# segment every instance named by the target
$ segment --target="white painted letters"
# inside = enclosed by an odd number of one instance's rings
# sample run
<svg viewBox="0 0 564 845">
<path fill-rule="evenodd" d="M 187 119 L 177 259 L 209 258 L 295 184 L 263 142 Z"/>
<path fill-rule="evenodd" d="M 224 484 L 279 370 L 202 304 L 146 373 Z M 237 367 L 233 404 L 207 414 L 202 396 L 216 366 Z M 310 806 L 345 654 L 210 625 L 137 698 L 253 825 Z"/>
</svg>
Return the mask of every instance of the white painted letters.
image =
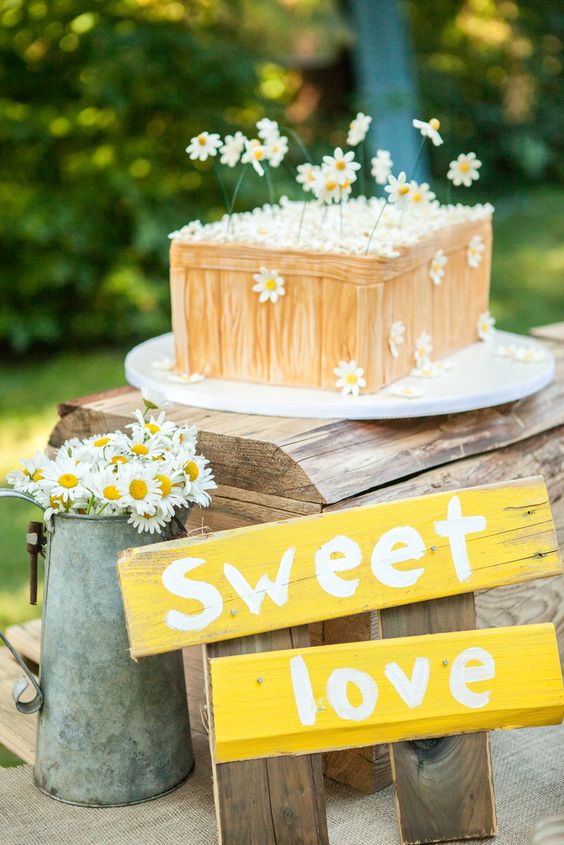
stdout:
<svg viewBox="0 0 564 845">
<path fill-rule="evenodd" d="M 428 658 L 424 657 L 417 657 L 414 663 L 411 678 L 408 678 L 402 668 L 395 662 L 387 664 L 385 668 L 385 676 L 389 680 L 408 707 L 413 708 L 420 706 L 422 704 L 428 685 L 430 673 L 430 662 Z"/>
<path fill-rule="evenodd" d="M 221 615 L 223 608 L 223 601 L 220 593 L 214 586 L 206 582 L 194 581 L 185 577 L 187 573 L 205 563 L 205 559 L 186 557 L 174 561 L 162 572 L 162 582 L 167 591 L 179 597 L 186 599 L 193 599 L 201 603 L 203 607 L 201 612 L 191 615 L 174 610 L 169 610 L 165 617 L 166 625 L 176 630 L 183 631 L 202 630 Z"/>
<path fill-rule="evenodd" d="M 352 570 L 361 563 L 362 555 L 359 545 L 353 539 L 340 535 L 321 546 L 315 555 L 316 576 L 321 587 L 329 594 L 339 598 L 344 597 L 351 597 L 355 592 L 360 582 L 359 578 L 346 580 L 339 577 L 334 573 Z M 336 558 L 331 556 L 338 553 Z"/>
<path fill-rule="evenodd" d="M 487 525 L 485 516 L 462 516 L 460 501 L 458 496 L 453 496 L 449 502 L 447 512 L 447 520 L 435 521 L 435 531 L 439 536 L 448 538 L 456 574 L 460 582 L 468 580 L 472 574 L 466 542 L 466 535 L 483 531 Z"/>
<path fill-rule="evenodd" d="M 288 593 L 291 569 L 294 561 L 295 553 L 295 547 L 290 547 L 284 552 L 275 581 L 271 580 L 267 574 L 263 574 L 258 581 L 254 589 L 247 580 L 237 568 L 228 563 L 224 564 L 224 572 L 225 576 L 233 588 L 245 602 L 252 614 L 259 614 L 264 598 L 266 594 L 277 606 L 282 607 L 288 600 Z"/>
<path fill-rule="evenodd" d="M 419 560 L 426 552 L 425 544 L 419 533 L 412 526 L 404 526 L 391 529 L 383 534 L 375 545 L 372 553 L 371 562 L 373 574 L 386 586 L 398 588 L 413 586 L 424 572 L 423 568 L 402 571 L 395 568 L 396 564 L 403 563 L 410 560 Z M 400 548 L 393 548 L 399 544 Z"/>
<path fill-rule="evenodd" d="M 367 673 L 359 670 L 348 668 L 339 668 L 332 672 L 327 682 L 326 693 L 329 702 L 339 717 L 348 721 L 361 721 L 370 717 L 376 705 L 378 694 L 378 687 L 373 678 Z M 351 704 L 348 695 L 347 687 L 349 683 L 356 685 L 360 692 L 362 697 L 361 703 L 355 706 Z"/>
<path fill-rule="evenodd" d="M 467 688 L 468 683 L 488 680 L 495 677 L 495 664 L 493 656 L 483 648 L 475 647 L 470 647 L 461 652 L 453 662 L 450 674 L 450 689 L 453 696 L 457 701 L 467 707 L 475 709 L 482 708 L 488 704 L 490 697 L 490 690 L 480 693 L 474 692 Z M 482 664 L 478 666 L 468 666 L 469 661 L 478 661 Z"/>
<path fill-rule="evenodd" d="M 314 697 L 309 674 L 303 657 L 296 656 L 290 659 L 290 668 L 293 691 L 299 718 L 303 726 L 315 725 L 316 720 L 316 703 Z"/>
</svg>

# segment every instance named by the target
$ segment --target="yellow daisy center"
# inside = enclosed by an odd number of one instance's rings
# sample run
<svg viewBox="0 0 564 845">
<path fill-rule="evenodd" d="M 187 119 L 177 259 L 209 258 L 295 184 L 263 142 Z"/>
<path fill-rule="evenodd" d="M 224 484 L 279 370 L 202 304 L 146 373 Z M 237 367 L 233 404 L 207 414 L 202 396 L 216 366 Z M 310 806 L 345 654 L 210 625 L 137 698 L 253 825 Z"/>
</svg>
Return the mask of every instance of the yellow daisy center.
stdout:
<svg viewBox="0 0 564 845">
<path fill-rule="evenodd" d="M 43 479 L 43 472 L 41 469 L 37 469 L 33 474 L 31 477 L 34 482 L 36 482 Z"/>
<path fill-rule="evenodd" d="M 417 203 L 421 202 L 422 198 L 422 197 L 421 193 L 417 192 L 413 194 L 412 195 L 412 201 L 416 203 Z"/>
<path fill-rule="evenodd" d="M 337 186 L 336 182 L 332 180 L 328 180 L 326 183 L 326 190 L 331 191 L 333 191 Z"/>
<path fill-rule="evenodd" d="M 440 124 L 441 126 L 439 119 L 438 119 L 434 117 L 429 120 L 429 123 L 430 127 L 436 131 L 440 130 Z"/>
<path fill-rule="evenodd" d="M 61 506 L 62 502 L 62 497 L 60 496 L 54 496 L 56 495 L 49 497 L 49 501 L 52 508 L 55 509 Z"/>
<path fill-rule="evenodd" d="M 143 516 L 143 518 L 147 520 L 151 518 L 152 518 L 153 515 L 148 513 L 144 513 Z"/>
<path fill-rule="evenodd" d="M 197 464 L 193 461 L 188 461 L 184 467 L 184 471 L 189 478 L 189 480 L 193 482 L 198 478 L 199 474 L 199 469 Z"/>
<path fill-rule="evenodd" d="M 132 452 L 137 455 L 144 455 L 148 454 L 148 448 L 143 444 L 135 444 L 132 448 Z"/>
<path fill-rule="evenodd" d="M 107 485 L 103 490 L 103 496 L 108 500 L 114 501 L 120 499 L 120 493 L 115 485 Z"/>
<path fill-rule="evenodd" d="M 342 171 L 346 169 L 346 162 L 343 160 L 338 160 L 335 165 L 336 169 L 340 171 Z"/>
<path fill-rule="evenodd" d="M 309 171 L 307 174 L 306 178 L 308 182 L 313 182 L 315 178 L 315 175 L 313 171 Z"/>
<path fill-rule="evenodd" d="M 162 474 L 157 474 L 155 477 L 161 487 L 161 491 L 163 496 L 167 496 L 170 494 L 172 487 L 172 483 L 170 479 L 166 476 Z"/>
<path fill-rule="evenodd" d="M 145 424 L 144 428 L 148 430 L 151 434 L 154 434 L 160 431 L 160 427 L 153 423 L 149 422 Z"/>
<path fill-rule="evenodd" d="M 129 492 L 132 498 L 136 500 L 140 500 L 144 498 L 148 492 L 148 487 L 145 481 L 141 479 L 135 479 L 130 482 L 129 488 Z"/>
<path fill-rule="evenodd" d="M 409 193 L 410 188 L 409 185 L 403 184 L 398 186 L 398 192 L 400 196 L 404 196 Z"/>
<path fill-rule="evenodd" d="M 127 463 L 127 459 L 124 455 L 118 455 L 111 458 L 111 463 L 115 465 L 118 464 L 123 464 Z"/>
<path fill-rule="evenodd" d="M 260 149 L 255 149 L 254 153 L 254 158 L 259 161 L 262 159 L 264 154 L 262 149 L 258 148 Z"/>
<path fill-rule="evenodd" d="M 470 165 L 465 161 L 464 161 L 460 163 L 459 168 L 462 173 L 467 173 L 470 169 Z"/>
<path fill-rule="evenodd" d="M 58 481 L 59 485 L 67 489 L 72 489 L 78 485 L 78 480 L 77 476 L 71 473 L 64 473 L 59 477 Z"/>
<path fill-rule="evenodd" d="M 275 290 L 277 286 L 276 281 L 272 278 L 270 278 L 266 280 L 265 285 L 265 289 L 271 291 Z"/>
<path fill-rule="evenodd" d="M 205 135 L 201 134 L 202 135 L 198 136 L 198 142 L 201 146 L 205 146 L 206 144 L 206 139 Z"/>
<path fill-rule="evenodd" d="M 110 442 L 110 438 L 108 437 L 103 437 L 96 440 L 95 440 L 93 445 L 96 447 L 102 447 L 106 445 Z"/>
<path fill-rule="evenodd" d="M 25 467 L 22 471 L 23 474 L 28 477 L 32 477 L 30 475 L 30 473 Z"/>
<path fill-rule="evenodd" d="M 348 373 L 346 377 L 346 381 L 347 383 L 352 385 L 357 383 L 357 378 L 356 374 L 352 373 Z"/>
</svg>

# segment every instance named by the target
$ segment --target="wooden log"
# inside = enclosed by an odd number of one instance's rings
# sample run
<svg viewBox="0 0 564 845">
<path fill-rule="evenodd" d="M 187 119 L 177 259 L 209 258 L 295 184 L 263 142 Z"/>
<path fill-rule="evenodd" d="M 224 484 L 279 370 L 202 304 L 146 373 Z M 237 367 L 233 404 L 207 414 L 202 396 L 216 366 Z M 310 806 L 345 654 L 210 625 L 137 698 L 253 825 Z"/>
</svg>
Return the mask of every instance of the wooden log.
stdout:
<svg viewBox="0 0 564 845">
<path fill-rule="evenodd" d="M 480 733 L 413 742 L 394 743 L 390 746 L 402 845 L 493 836 L 496 831 L 496 814 L 488 733 Z M 468 630 L 477 626 L 473 594 L 467 594 L 385 610 L 380 613 L 382 637 L 399 637 L 460 630 Z"/>
<path fill-rule="evenodd" d="M 220 845 L 328 845 L 328 839 L 321 757 L 317 755 L 306 755 L 302 757 L 276 757 L 232 763 L 215 764 L 213 758 L 213 713 L 209 712 L 209 724 L 215 799 L 219 841 Z M 207 668 L 207 658 L 305 646 L 309 646 L 309 633 L 307 627 L 303 626 L 204 646 L 208 708 L 211 712 L 211 693 Z"/>
</svg>

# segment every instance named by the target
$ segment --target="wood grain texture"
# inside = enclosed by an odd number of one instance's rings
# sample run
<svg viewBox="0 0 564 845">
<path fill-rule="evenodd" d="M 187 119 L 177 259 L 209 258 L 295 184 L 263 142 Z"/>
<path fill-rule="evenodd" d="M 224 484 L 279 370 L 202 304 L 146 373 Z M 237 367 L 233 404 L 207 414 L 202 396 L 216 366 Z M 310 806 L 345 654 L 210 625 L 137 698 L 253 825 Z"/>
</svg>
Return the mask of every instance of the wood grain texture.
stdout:
<svg viewBox="0 0 564 845">
<path fill-rule="evenodd" d="M 132 656 L 140 657 L 203 643 L 250 635 L 284 627 L 342 617 L 368 610 L 396 606 L 559 574 L 562 567 L 545 486 L 539 477 L 501 485 L 489 485 L 360 508 L 227 531 L 205 537 L 190 537 L 122 551 L 117 560 Z M 392 545 L 418 542 L 398 567 L 377 563 L 374 550 L 388 532 L 400 530 Z M 480 522 L 467 528 L 462 558 L 454 553 L 453 541 L 448 539 L 447 514 L 450 520 L 472 517 Z M 350 558 L 343 565 L 347 575 L 328 574 L 330 569 L 343 572 L 343 566 L 328 563 L 330 553 Z M 170 585 L 172 570 L 182 566 L 182 578 L 177 588 Z M 270 593 L 281 576 L 285 592 Z M 227 570 L 227 564 L 242 584 L 238 586 Z M 325 547 L 326 564 L 319 556 Z M 382 561 L 392 552 L 381 551 Z M 338 543 L 334 551 L 326 543 Z M 208 585 L 203 599 L 202 583 Z M 413 569 L 415 577 L 406 576 Z"/>
<path fill-rule="evenodd" d="M 463 736 L 458 735 L 416 742 L 400 742 L 390 746 L 400 832 L 402 843 L 418 843 L 493 836 L 496 831 L 496 815 L 489 738 L 485 732 Z M 420 635 L 439 632 L 467 630 L 476 626 L 476 617 L 473 594 L 451 597 L 383 611 L 379 614 L 382 637 L 389 638 Z"/>
<path fill-rule="evenodd" d="M 508 405 L 456 415 L 396 421 L 322 421 L 215 412 L 174 405 L 167 412 L 171 419 L 197 425 L 200 430 L 200 446 L 212 463 L 220 485 L 322 505 L 337 503 L 418 473 L 474 455 L 496 450 L 564 424 L 564 344 L 547 344 L 555 355 L 557 367 L 555 381 L 534 396 Z M 58 446 L 69 437 L 90 435 L 124 428 L 131 420 L 131 414 L 141 403 L 140 394 L 133 389 L 113 395 L 94 397 L 89 403 L 81 399 L 64 402 L 64 415 L 50 437 L 51 445 Z"/>
<path fill-rule="evenodd" d="M 13 646 L 22 656 L 34 664 L 39 665 L 40 659 L 41 637 L 41 619 L 37 618 L 20 624 L 9 626 L 6 630 L 6 635 Z"/>
<path fill-rule="evenodd" d="M 22 714 L 16 710 L 12 696 L 12 688 L 15 681 L 23 675 L 22 670 L 12 657 L 7 648 L 3 647 L 0 650 L 0 743 L 25 762 L 33 763 L 35 759 L 37 720 L 37 714 Z"/>
<path fill-rule="evenodd" d="M 210 660 L 209 671 L 214 719 L 214 735 L 211 747 L 215 762 L 221 763 L 282 755 L 301 755 L 342 748 L 366 746 L 367 742 L 394 742 L 504 728 L 559 724 L 564 716 L 564 692 L 554 625 L 541 625 L 449 632 L 347 644 L 224 656 Z M 461 663 L 466 662 L 476 670 L 476 660 L 482 667 L 482 678 L 462 680 Z M 446 785 L 441 779 L 436 782 L 437 791 Z M 418 659 L 418 679 L 412 679 Z M 479 656 L 475 655 L 467 649 L 480 649 Z"/>
<path fill-rule="evenodd" d="M 365 370 L 366 392 L 375 392 L 391 379 L 407 374 L 413 366 L 415 338 L 424 330 L 433 334 L 436 355 L 449 354 L 477 339 L 476 325 L 479 313 L 488 305 L 491 243 L 491 222 L 482 220 L 448 227 L 411 247 L 401 248 L 399 258 L 387 259 L 365 256 L 276 249 L 271 246 L 173 241 L 170 249 L 172 302 L 177 370 L 199 372 L 242 381 L 335 389 L 334 369 L 341 360 L 354 360 Z M 253 277 L 262 267 L 280 273 L 285 283 L 285 295 L 276 303 L 261 303 L 253 289 Z M 407 356 L 393 360 L 388 344 L 389 325 L 382 316 L 397 307 L 399 297 L 404 301 L 398 316 L 406 326 Z M 439 296 L 429 276 L 429 264 L 438 247 L 448 252 L 450 286 Z M 467 249 L 472 236 L 482 236 L 486 249 L 479 268 L 468 268 Z M 386 380 L 386 360 L 397 373 Z M 390 296 L 395 306 L 385 305 Z M 186 288 L 180 291 L 182 277 Z"/>
<path fill-rule="evenodd" d="M 296 758 L 274 758 L 232 763 L 217 764 L 212 761 L 217 821 L 220 845 L 328 845 L 328 838 L 321 759 L 319 755 L 306 756 Z M 204 646 L 207 673 L 208 659 L 225 655 L 248 654 L 265 650 L 309 646 L 309 635 L 306 628 L 282 630 L 272 633 Z M 210 748 L 214 743 L 214 725 L 208 676 L 207 681 L 210 733 Z"/>
</svg>

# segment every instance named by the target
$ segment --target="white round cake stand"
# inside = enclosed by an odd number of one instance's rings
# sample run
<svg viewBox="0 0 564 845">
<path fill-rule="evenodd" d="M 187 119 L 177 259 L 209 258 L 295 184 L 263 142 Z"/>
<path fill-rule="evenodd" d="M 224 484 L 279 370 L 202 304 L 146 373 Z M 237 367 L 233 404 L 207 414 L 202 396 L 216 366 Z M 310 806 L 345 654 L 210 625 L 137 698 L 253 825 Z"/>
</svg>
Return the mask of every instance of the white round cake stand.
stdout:
<svg viewBox="0 0 564 845">
<path fill-rule="evenodd" d="M 422 396 L 410 399 L 394 396 L 387 387 L 374 394 L 361 394 L 357 397 L 345 396 L 336 391 L 275 386 L 207 378 L 193 383 L 179 383 L 171 370 L 162 369 L 162 360 L 174 358 L 173 337 L 171 333 L 154 338 L 137 346 L 126 355 L 125 372 L 127 380 L 133 387 L 154 389 L 165 395 L 168 401 L 197 408 L 253 414 L 322 419 L 346 419 L 355 420 L 412 418 L 468 411 L 494 406 L 521 399 L 540 390 L 552 380 L 554 372 L 554 357 L 543 347 L 529 338 L 497 330 L 492 341 L 475 343 L 451 355 L 447 360 L 453 366 L 437 378 L 405 377 L 396 382 L 396 386 L 416 388 L 422 391 Z M 533 348 L 543 353 L 542 361 L 527 363 L 504 357 L 496 353 L 497 346 L 512 344 Z"/>
</svg>

